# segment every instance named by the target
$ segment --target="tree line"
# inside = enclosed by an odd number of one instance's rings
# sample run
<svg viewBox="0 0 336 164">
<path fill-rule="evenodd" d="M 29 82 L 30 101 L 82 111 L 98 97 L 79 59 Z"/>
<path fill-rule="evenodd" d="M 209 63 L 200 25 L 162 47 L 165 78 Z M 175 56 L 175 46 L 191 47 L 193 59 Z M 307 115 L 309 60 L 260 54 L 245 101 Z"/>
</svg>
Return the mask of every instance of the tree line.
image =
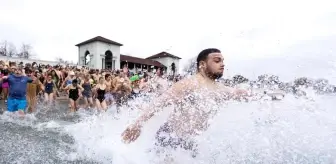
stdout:
<svg viewBox="0 0 336 164">
<path fill-rule="evenodd" d="M 33 48 L 30 44 L 22 43 L 20 47 L 18 48 L 12 43 L 6 40 L 5 40 L 1 42 L 0 43 L 0 56 L 15 57 L 27 59 L 31 59 L 35 57 L 37 56 L 33 53 Z M 61 58 L 60 57 L 56 57 L 55 60 L 61 64 L 75 64 L 71 61 L 68 61 Z"/>
<path fill-rule="evenodd" d="M 33 53 L 33 48 L 30 44 L 22 43 L 22 45 L 18 48 L 12 43 L 6 40 L 0 43 L 0 56 L 17 57 L 21 58 L 30 59 L 34 57 L 35 55 Z"/>
<path fill-rule="evenodd" d="M 68 61 L 63 59 L 59 57 L 56 57 L 55 60 L 61 64 L 72 64 L 70 65 L 76 64 L 72 61 Z"/>
</svg>

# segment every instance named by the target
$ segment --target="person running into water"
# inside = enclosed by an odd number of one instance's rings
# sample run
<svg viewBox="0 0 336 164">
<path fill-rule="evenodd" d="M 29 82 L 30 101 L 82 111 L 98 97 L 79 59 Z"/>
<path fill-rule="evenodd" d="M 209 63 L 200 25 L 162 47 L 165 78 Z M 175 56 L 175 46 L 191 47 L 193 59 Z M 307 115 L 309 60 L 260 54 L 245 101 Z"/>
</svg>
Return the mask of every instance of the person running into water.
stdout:
<svg viewBox="0 0 336 164">
<path fill-rule="evenodd" d="M 140 81 L 139 86 L 139 88 L 142 93 L 146 93 L 149 92 L 150 88 L 148 84 L 148 74 L 145 72 L 143 76 Z"/>
<path fill-rule="evenodd" d="M 34 113 L 36 110 L 37 103 L 37 99 L 38 91 L 39 91 L 44 89 L 43 85 L 35 75 L 34 77 L 34 74 L 32 70 L 28 68 L 27 67 L 26 72 L 27 76 L 36 80 L 33 80 L 33 82 L 27 84 L 27 94 L 28 108 L 27 108 L 29 113 Z"/>
<path fill-rule="evenodd" d="M 107 105 L 107 106 L 112 104 L 114 101 L 114 96 L 113 98 L 111 87 L 112 89 L 112 83 L 111 74 L 105 74 L 105 80 L 106 90 L 105 97 L 105 101 Z"/>
<path fill-rule="evenodd" d="M 130 79 L 132 83 L 131 85 L 132 91 L 131 93 L 133 98 L 135 98 L 140 94 L 140 90 L 139 86 L 140 82 L 139 80 L 140 80 L 138 75 L 135 75 L 130 78 Z"/>
<path fill-rule="evenodd" d="M 52 74 L 48 74 L 48 76 L 44 83 L 44 102 L 47 104 L 52 104 L 54 98 L 55 88 L 56 85 L 52 77 Z"/>
<path fill-rule="evenodd" d="M 3 81 L 2 84 L 2 90 L 3 98 L 5 101 L 5 103 L 7 103 L 8 93 L 9 84 L 8 81 Z M 5 69 L 1 75 L 2 77 L 7 76 L 8 76 L 9 72 L 8 69 Z"/>
<path fill-rule="evenodd" d="M 116 78 L 114 86 L 114 91 L 113 91 L 115 95 L 115 99 L 117 106 L 120 106 L 126 102 L 128 98 L 132 91 L 131 84 L 130 80 L 127 78 L 128 79 L 122 78 L 126 76 L 122 75 L 121 77 Z"/>
<path fill-rule="evenodd" d="M 75 78 L 76 80 L 75 74 L 72 70 L 70 73 L 69 71 L 69 74 L 65 79 L 62 85 L 63 86 L 65 87 L 73 83 L 72 82 Z"/>
<path fill-rule="evenodd" d="M 106 86 L 105 82 L 104 77 L 100 77 L 99 79 L 99 83 L 96 85 L 94 90 L 96 91 L 96 107 L 100 110 L 105 110 L 106 112 L 107 108 L 107 105 L 105 99 L 105 95 L 107 86 Z"/>
<path fill-rule="evenodd" d="M 18 112 L 19 116 L 24 116 L 25 114 L 25 110 L 27 106 L 26 96 L 27 88 L 27 83 L 32 83 L 35 78 L 36 77 L 30 78 L 26 76 L 23 76 L 23 73 L 22 68 L 18 68 L 18 69 L 14 66 L 10 67 L 14 72 L 15 73 L 8 76 L 6 76 L 2 77 L 2 80 L 8 81 L 9 85 L 9 95 L 7 103 L 7 107 L 9 112 Z"/>
<path fill-rule="evenodd" d="M 164 78 L 163 77 L 163 71 L 162 69 L 158 69 L 157 71 L 156 69 L 156 75 L 152 80 L 152 84 L 151 86 L 154 91 L 158 91 L 158 92 L 162 93 L 168 89 L 169 85 L 166 79 Z"/>
<path fill-rule="evenodd" d="M 80 93 L 84 91 L 84 90 L 79 84 L 78 86 L 78 82 L 77 79 L 73 79 L 75 80 L 72 80 L 72 84 L 70 84 L 66 87 L 63 89 L 66 90 L 68 92 L 70 107 L 70 112 L 74 112 L 77 111 L 78 106 L 78 102 L 80 95 Z"/>
<path fill-rule="evenodd" d="M 68 86 L 71 85 L 73 80 L 76 79 L 75 74 L 73 71 L 71 71 L 67 74 L 69 75 L 64 79 L 64 81 L 62 85 L 63 89 L 66 89 L 64 88 Z M 69 104 L 69 108 L 71 108 L 71 104 Z M 69 101 L 70 103 L 70 100 Z"/>
<path fill-rule="evenodd" d="M 90 75 L 88 74 L 87 76 L 86 74 L 84 80 L 83 80 L 81 85 L 83 88 L 84 89 L 82 93 L 85 104 L 84 103 L 84 108 L 93 107 L 92 90 L 92 85 L 90 79 Z"/>
<path fill-rule="evenodd" d="M 247 93 L 245 90 L 235 90 L 232 88 L 228 88 L 215 81 L 222 76 L 224 71 L 224 58 L 219 49 L 206 49 L 201 51 L 197 58 L 197 65 L 198 69 L 197 74 L 189 78 L 184 79 L 176 83 L 169 89 L 151 103 L 148 106 L 140 117 L 122 133 L 122 137 L 125 143 L 129 143 L 136 140 L 140 136 L 141 130 L 143 125 L 158 112 L 171 104 L 175 109 L 171 112 L 167 121 L 161 126 L 156 135 L 156 145 L 162 147 L 178 148 L 179 147 L 191 151 L 194 157 L 197 153 L 197 145 L 193 140 L 194 136 L 207 129 L 209 125 L 208 120 L 216 114 L 216 105 L 224 101 L 230 96 L 240 96 Z M 207 103 L 211 101 L 211 105 Z"/>
<path fill-rule="evenodd" d="M 37 96 L 39 100 L 43 100 L 44 97 L 43 92 L 44 88 L 43 87 L 43 83 L 41 88 L 38 88 L 37 92 Z M 44 75 L 43 77 L 42 75 L 39 71 L 35 71 L 35 77 L 37 77 L 37 78 L 41 83 L 45 81 Z"/>
<path fill-rule="evenodd" d="M 52 99 L 57 99 L 55 98 L 59 96 L 58 90 L 60 87 L 60 77 L 59 75 L 61 74 L 57 73 L 55 69 L 52 69 L 50 72 L 52 73 L 47 76 L 51 76 L 52 80 L 54 83 L 53 87 L 54 87 L 53 91 L 55 92 L 53 94 L 54 98 Z"/>
</svg>

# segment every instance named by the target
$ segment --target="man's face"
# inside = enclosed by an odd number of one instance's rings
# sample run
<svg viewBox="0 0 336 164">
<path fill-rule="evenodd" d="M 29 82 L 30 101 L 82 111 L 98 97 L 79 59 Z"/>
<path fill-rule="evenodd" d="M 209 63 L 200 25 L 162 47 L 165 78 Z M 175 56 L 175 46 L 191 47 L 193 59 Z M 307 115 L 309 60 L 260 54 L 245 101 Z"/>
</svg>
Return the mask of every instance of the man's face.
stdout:
<svg viewBox="0 0 336 164">
<path fill-rule="evenodd" d="M 209 54 L 206 61 L 205 62 L 205 73 L 211 78 L 217 79 L 218 78 L 222 77 L 224 72 L 224 58 L 222 54 L 220 53 L 212 53 L 210 54 Z"/>
<path fill-rule="evenodd" d="M 17 75 L 21 75 L 22 74 L 22 70 L 21 70 L 14 66 L 12 66 L 11 69 L 12 72 Z"/>
<path fill-rule="evenodd" d="M 161 70 L 159 69 L 156 70 L 156 75 L 159 76 L 161 76 Z"/>
</svg>

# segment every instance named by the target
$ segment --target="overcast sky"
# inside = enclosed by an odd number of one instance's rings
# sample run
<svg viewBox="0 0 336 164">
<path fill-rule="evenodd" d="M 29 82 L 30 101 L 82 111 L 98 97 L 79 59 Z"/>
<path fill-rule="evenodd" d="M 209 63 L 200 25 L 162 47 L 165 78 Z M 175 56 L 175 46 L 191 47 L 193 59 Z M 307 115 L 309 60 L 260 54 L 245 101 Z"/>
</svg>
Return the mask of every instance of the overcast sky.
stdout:
<svg viewBox="0 0 336 164">
<path fill-rule="evenodd" d="M 67 60 L 77 61 L 77 49 L 76 44 L 99 35 L 124 44 L 121 48 L 121 53 L 142 57 L 146 57 L 162 51 L 166 51 L 186 59 L 196 55 L 204 48 L 215 47 L 220 48 L 228 58 L 241 58 L 280 55 L 290 48 L 303 42 L 323 37 L 336 38 L 336 2 L 320 0 L 316 1 L 286 0 L 277 1 L 241 0 L 230 1 L 220 0 L 168 0 L 164 1 L 158 0 L 64 0 L 0 0 L 0 40 L 10 41 L 19 47 L 22 42 L 29 43 L 34 47 L 34 51 L 40 59 L 51 60 L 59 56 Z"/>
</svg>

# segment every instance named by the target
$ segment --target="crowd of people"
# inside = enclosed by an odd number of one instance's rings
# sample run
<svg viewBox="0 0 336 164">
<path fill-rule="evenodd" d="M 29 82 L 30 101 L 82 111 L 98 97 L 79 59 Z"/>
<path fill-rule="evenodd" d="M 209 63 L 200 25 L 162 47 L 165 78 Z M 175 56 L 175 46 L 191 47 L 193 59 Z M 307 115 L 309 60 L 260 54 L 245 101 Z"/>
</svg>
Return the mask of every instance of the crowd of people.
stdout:
<svg viewBox="0 0 336 164">
<path fill-rule="evenodd" d="M 55 66 L 32 63 L 25 64 L 12 62 L 7 63 L 0 61 L 1 87 L 2 98 L 7 104 L 7 110 L 10 112 L 16 112 L 23 117 L 27 112 L 34 113 L 40 99 L 45 105 L 52 105 L 56 103 L 56 99 L 64 94 L 69 102 L 69 111 L 74 112 L 81 108 L 87 109 L 92 108 L 102 111 L 106 111 L 110 105 L 120 106 L 127 104 L 128 100 L 148 94 L 155 93 L 156 96 L 145 105 L 141 107 L 142 114 L 130 125 L 125 130 L 122 134 L 123 140 L 127 143 L 133 142 L 138 138 L 145 123 L 155 115 L 169 106 L 174 106 L 168 118 L 158 131 L 156 135 L 156 146 L 163 147 L 182 148 L 191 152 L 194 158 L 197 154 L 197 144 L 193 140 L 193 136 L 197 136 L 201 131 L 205 131 L 209 126 L 208 120 L 215 116 L 220 107 L 220 104 L 230 99 L 239 99 L 243 98 L 256 97 L 249 89 L 237 89 L 234 85 L 241 83 L 248 83 L 249 80 L 241 76 L 235 76 L 232 81 L 225 81 L 218 80 L 223 76 L 224 70 L 224 58 L 219 49 L 205 49 L 197 56 L 196 71 L 194 75 L 188 77 L 176 76 L 166 76 L 161 68 L 151 72 L 130 72 L 126 66 L 119 70 L 103 70 L 91 69 L 84 67 L 55 65 Z M 257 81 L 249 83 L 252 87 L 256 84 L 258 86 L 262 84 L 275 84 L 280 85 L 277 79 L 272 76 L 269 81 L 262 78 Z M 284 94 L 275 92 L 266 94 L 276 100 L 278 95 L 284 98 Z"/>
<path fill-rule="evenodd" d="M 38 101 L 48 105 L 52 105 L 56 103 L 57 97 L 63 97 L 66 95 L 69 101 L 69 106 L 70 112 L 74 112 L 80 108 L 91 108 L 106 111 L 110 105 L 121 105 L 127 102 L 127 100 L 136 97 L 141 93 L 148 93 L 169 86 L 167 78 L 172 82 L 178 81 L 177 75 L 173 78 L 163 75 L 164 71 L 160 68 L 152 72 L 133 72 L 129 71 L 126 65 L 121 70 L 116 70 L 90 69 L 86 67 L 55 65 L 55 66 L 39 64 L 35 62 L 26 64 L 13 62 L 6 62 L 0 61 L 1 87 L 1 97 L 6 104 L 8 112 L 17 112 L 21 115 L 27 113 L 35 113 Z"/>
</svg>

